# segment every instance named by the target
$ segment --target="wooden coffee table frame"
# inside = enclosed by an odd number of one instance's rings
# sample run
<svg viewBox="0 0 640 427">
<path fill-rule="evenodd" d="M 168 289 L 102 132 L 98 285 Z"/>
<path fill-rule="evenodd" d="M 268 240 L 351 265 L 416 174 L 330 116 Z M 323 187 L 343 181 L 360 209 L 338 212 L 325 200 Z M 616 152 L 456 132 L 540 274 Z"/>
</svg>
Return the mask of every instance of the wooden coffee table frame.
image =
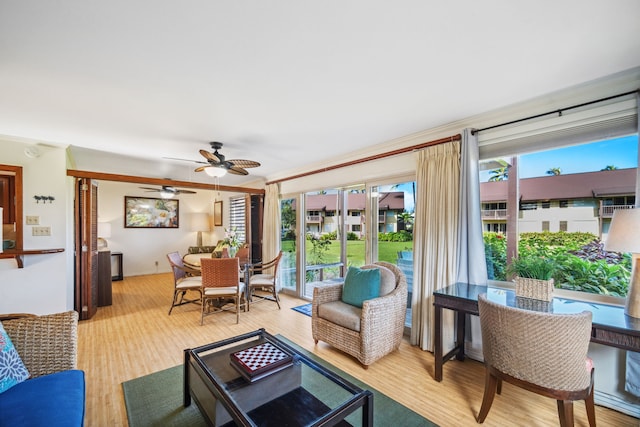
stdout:
<svg viewBox="0 0 640 427">
<path fill-rule="evenodd" d="M 311 425 L 316 426 L 333 426 L 339 424 L 347 416 L 362 407 L 362 427 L 373 427 L 373 394 L 367 390 L 363 390 L 307 357 L 263 329 L 260 329 L 252 332 L 195 348 L 184 350 L 184 380 L 183 403 L 185 407 L 189 406 L 193 397 L 201 412 L 210 425 L 214 425 L 215 420 L 211 420 L 207 413 L 201 406 L 201 401 L 210 401 L 214 399 L 220 402 L 229 415 L 238 426 L 257 426 L 247 413 L 237 405 L 225 386 L 220 382 L 200 356 L 200 353 L 207 352 L 219 348 L 246 341 L 252 338 L 261 339 L 282 348 L 294 356 L 297 360 L 311 368 L 352 394 L 350 398 L 334 409 L 315 420 Z M 199 380 L 207 387 L 192 387 L 190 380 L 190 375 L 197 375 Z M 247 348 L 259 342 L 254 340 L 246 344 Z M 254 387 L 255 383 L 246 385 L 246 387 Z"/>
</svg>

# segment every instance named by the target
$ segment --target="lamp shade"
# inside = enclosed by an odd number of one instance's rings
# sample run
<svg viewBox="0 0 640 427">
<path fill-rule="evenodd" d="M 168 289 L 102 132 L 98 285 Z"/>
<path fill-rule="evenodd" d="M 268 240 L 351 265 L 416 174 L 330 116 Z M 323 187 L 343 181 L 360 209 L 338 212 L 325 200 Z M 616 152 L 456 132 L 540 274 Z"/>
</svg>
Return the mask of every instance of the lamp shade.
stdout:
<svg viewBox="0 0 640 427">
<path fill-rule="evenodd" d="M 202 212 L 191 213 L 190 223 L 190 227 L 191 231 L 211 231 L 209 216 L 206 212 Z"/>
<path fill-rule="evenodd" d="M 614 211 L 611 224 L 604 248 L 606 251 L 623 252 L 640 253 L 640 208 L 634 209 L 619 209 Z"/>
<path fill-rule="evenodd" d="M 97 228 L 98 237 L 105 238 L 110 238 L 111 236 L 111 224 L 107 222 L 98 222 L 98 230 Z"/>
<path fill-rule="evenodd" d="M 224 167 L 211 166 L 209 167 L 204 168 L 205 173 L 210 176 L 219 178 L 222 177 L 226 175 L 227 171 Z"/>
</svg>

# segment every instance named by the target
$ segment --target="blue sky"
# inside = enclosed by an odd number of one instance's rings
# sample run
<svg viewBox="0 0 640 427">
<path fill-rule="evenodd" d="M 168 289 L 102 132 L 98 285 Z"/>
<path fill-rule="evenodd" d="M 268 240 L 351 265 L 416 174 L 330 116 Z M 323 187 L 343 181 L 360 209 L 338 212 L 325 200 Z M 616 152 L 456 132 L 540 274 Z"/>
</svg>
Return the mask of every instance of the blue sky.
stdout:
<svg viewBox="0 0 640 427">
<path fill-rule="evenodd" d="M 550 168 L 559 167 L 563 174 L 569 174 L 585 172 L 598 171 L 609 165 L 615 166 L 619 169 L 632 168 L 637 167 L 638 159 L 638 145 L 637 135 L 601 141 L 589 144 L 570 147 L 520 156 L 519 173 L 521 178 L 545 176 Z"/>
</svg>

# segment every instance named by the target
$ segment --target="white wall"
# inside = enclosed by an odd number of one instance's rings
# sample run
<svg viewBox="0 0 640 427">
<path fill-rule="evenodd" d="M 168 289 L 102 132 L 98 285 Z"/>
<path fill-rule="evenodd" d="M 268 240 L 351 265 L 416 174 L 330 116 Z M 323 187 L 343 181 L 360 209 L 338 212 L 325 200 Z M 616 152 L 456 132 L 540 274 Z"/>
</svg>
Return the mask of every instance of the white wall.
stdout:
<svg viewBox="0 0 640 427">
<path fill-rule="evenodd" d="M 24 249 L 41 249 L 66 248 L 62 253 L 24 256 L 24 268 L 18 269 L 15 259 L 0 259 L 0 313 L 23 312 L 43 314 L 68 310 L 73 308 L 73 276 L 68 274 L 67 266 L 73 259 L 73 244 L 69 245 L 69 236 L 73 234 L 73 226 L 68 220 L 72 207 L 69 194 L 69 181 L 66 175 L 66 154 L 64 148 L 40 147 L 41 155 L 36 159 L 28 158 L 24 153 L 24 148 L 29 144 L 6 139 L 0 139 L 0 163 L 23 167 L 23 215 L 39 216 L 39 225 L 51 227 L 51 236 L 32 237 L 32 226 L 25 225 L 25 218 L 21 218 L 24 229 L 23 235 Z M 54 196 L 55 200 L 51 203 L 36 203 L 34 195 Z"/>
<path fill-rule="evenodd" d="M 189 246 L 195 246 L 197 238 L 197 232 L 191 230 L 190 217 L 192 213 L 204 212 L 211 216 L 213 212 L 213 203 L 216 198 L 223 200 L 223 220 L 228 221 L 228 199 L 229 193 L 220 193 L 209 190 L 202 190 L 198 189 L 196 194 L 181 194 L 176 197 L 179 202 L 179 228 L 175 229 L 143 228 L 124 228 L 124 196 L 151 197 L 156 199 L 160 196 L 156 193 L 147 193 L 136 184 L 106 181 L 100 181 L 98 185 L 98 222 L 109 222 L 111 226 L 111 237 L 107 239 L 109 250 L 123 252 L 123 276 L 131 276 L 167 272 L 171 271 L 166 258 L 167 253 L 177 251 L 182 255 L 186 253 Z M 215 245 L 219 239 L 224 238 L 224 227 L 215 227 L 215 229 L 202 235 L 203 245 Z"/>
</svg>

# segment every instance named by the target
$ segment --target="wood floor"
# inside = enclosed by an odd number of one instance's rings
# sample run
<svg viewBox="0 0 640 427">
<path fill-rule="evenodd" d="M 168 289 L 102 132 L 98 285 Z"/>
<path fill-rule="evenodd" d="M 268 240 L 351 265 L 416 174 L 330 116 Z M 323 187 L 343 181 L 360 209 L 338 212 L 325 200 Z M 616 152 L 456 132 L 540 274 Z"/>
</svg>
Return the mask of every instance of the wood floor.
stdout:
<svg viewBox="0 0 640 427">
<path fill-rule="evenodd" d="M 441 426 L 474 426 L 482 398 L 485 368 L 480 363 L 468 360 L 463 362 L 451 361 L 444 366 L 444 382 L 433 381 L 433 355 L 412 346 L 405 339 L 399 350 L 378 361 L 365 370 L 352 358 L 322 343 L 315 346 L 311 336 L 311 318 L 289 309 L 306 301 L 282 295 L 282 309 L 278 310 L 274 303 L 264 302 L 253 305 L 250 312 L 241 313 L 239 325 L 233 313 L 222 313 L 206 317 L 204 326 L 200 326 L 199 307 L 192 304 L 174 308 L 171 316 L 167 316 L 172 292 L 172 277 L 169 273 L 126 278 L 122 281 L 113 282 L 113 305 L 99 308 L 97 314 L 90 320 L 79 322 L 79 368 L 85 370 L 87 382 L 86 426 L 127 426 L 127 421 L 121 383 L 128 380 L 181 364 L 184 350 L 263 327 L 273 334 L 279 333 Z M 496 397 L 484 426 L 558 426 L 555 402 L 504 383 L 502 395 Z M 606 408 L 596 406 L 597 423 L 602 426 L 639 426 L 639 420 Z M 576 402 L 574 409 L 577 426 L 588 426 L 583 402 Z"/>
</svg>

